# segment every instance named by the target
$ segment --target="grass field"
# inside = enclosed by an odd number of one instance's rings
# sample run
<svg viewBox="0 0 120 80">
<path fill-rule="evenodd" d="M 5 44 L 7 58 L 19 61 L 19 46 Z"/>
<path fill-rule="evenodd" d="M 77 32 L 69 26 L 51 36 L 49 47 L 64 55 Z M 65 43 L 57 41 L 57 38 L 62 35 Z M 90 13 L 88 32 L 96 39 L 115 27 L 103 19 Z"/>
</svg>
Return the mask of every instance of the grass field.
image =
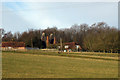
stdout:
<svg viewBox="0 0 120 80">
<path fill-rule="evenodd" d="M 118 78 L 118 54 L 106 53 L 91 53 L 87 52 L 79 53 L 72 53 L 68 54 L 64 53 L 59 54 L 55 52 L 50 52 L 32 51 L 23 51 L 25 52 L 19 51 L 4 51 L 2 54 L 2 74 L 3 78 Z"/>
</svg>

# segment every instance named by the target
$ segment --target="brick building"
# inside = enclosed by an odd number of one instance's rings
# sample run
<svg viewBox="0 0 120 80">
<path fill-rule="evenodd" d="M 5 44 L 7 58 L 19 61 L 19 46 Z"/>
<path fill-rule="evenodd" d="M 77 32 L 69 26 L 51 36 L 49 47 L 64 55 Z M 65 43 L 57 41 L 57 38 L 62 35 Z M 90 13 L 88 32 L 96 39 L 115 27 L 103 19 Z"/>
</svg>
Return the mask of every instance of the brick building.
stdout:
<svg viewBox="0 0 120 80">
<path fill-rule="evenodd" d="M 81 46 L 77 43 L 73 42 L 69 42 L 67 43 L 63 43 L 63 47 L 65 53 L 66 52 L 78 51 L 82 50 Z M 58 47 L 60 50 L 60 45 Z"/>
<path fill-rule="evenodd" d="M 21 50 L 25 49 L 25 43 L 23 42 L 14 42 L 10 41 L 12 42 L 2 42 L 2 50 L 8 50 L 17 49 Z"/>
</svg>

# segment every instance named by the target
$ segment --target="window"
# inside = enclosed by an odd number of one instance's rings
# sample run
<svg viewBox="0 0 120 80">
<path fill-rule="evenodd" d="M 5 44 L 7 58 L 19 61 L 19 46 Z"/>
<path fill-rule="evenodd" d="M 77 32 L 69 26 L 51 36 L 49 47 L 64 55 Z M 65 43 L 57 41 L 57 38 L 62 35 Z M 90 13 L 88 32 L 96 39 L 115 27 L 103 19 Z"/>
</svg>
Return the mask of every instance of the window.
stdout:
<svg viewBox="0 0 120 80">
<path fill-rule="evenodd" d="M 77 50 L 79 47 L 79 45 L 76 45 Z"/>
</svg>

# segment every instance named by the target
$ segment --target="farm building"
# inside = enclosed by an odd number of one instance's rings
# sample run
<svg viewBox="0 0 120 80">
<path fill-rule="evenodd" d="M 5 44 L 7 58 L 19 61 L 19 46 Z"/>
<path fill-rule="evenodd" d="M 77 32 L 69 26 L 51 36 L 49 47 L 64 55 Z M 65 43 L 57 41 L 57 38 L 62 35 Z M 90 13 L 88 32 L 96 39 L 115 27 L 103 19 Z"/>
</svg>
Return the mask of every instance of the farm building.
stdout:
<svg viewBox="0 0 120 80">
<path fill-rule="evenodd" d="M 73 42 L 68 42 L 70 43 L 63 43 L 63 47 L 65 53 L 66 52 L 78 51 L 82 50 L 81 46 L 77 43 Z M 57 47 L 60 49 L 60 46 Z"/>
<path fill-rule="evenodd" d="M 23 42 L 2 42 L 2 50 L 10 50 L 17 49 L 21 50 L 25 49 L 25 43 Z"/>
</svg>

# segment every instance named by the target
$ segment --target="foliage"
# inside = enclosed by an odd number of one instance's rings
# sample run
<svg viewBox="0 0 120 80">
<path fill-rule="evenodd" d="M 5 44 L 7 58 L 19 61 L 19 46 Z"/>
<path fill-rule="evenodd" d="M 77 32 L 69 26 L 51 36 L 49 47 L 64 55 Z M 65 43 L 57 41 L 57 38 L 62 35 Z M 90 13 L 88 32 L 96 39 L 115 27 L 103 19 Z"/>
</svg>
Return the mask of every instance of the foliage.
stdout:
<svg viewBox="0 0 120 80">
<path fill-rule="evenodd" d="M 47 48 L 52 49 L 57 49 L 58 46 L 55 44 L 49 44 Z"/>
<path fill-rule="evenodd" d="M 46 37 L 45 40 L 41 40 L 42 32 L 45 32 L 45 36 L 49 36 L 49 43 L 51 43 L 53 44 L 53 40 L 54 36 L 56 39 L 56 43 L 59 44 L 60 42 L 60 38 L 62 38 L 62 41 L 63 43 L 68 42 L 75 42 L 79 44 L 82 48 L 82 50 L 87 51 L 105 52 L 112 52 L 110 53 L 120 52 L 119 44 L 120 44 L 119 40 L 119 36 L 120 30 L 119 30 L 108 25 L 104 22 L 98 22 L 100 23 L 95 23 L 90 26 L 86 24 L 80 24 L 82 25 L 75 24 L 70 27 L 72 28 L 57 29 L 56 27 L 50 28 L 48 27 L 47 29 L 43 30 L 40 29 L 38 30 L 31 29 L 22 33 L 17 32 L 13 34 L 10 32 L 5 32 L 5 30 L 2 39 L 2 41 L 21 41 L 25 42 L 26 46 L 27 47 L 31 47 L 46 48 Z M 49 48 L 56 48 L 56 45 L 53 45 L 50 44 Z"/>
</svg>

